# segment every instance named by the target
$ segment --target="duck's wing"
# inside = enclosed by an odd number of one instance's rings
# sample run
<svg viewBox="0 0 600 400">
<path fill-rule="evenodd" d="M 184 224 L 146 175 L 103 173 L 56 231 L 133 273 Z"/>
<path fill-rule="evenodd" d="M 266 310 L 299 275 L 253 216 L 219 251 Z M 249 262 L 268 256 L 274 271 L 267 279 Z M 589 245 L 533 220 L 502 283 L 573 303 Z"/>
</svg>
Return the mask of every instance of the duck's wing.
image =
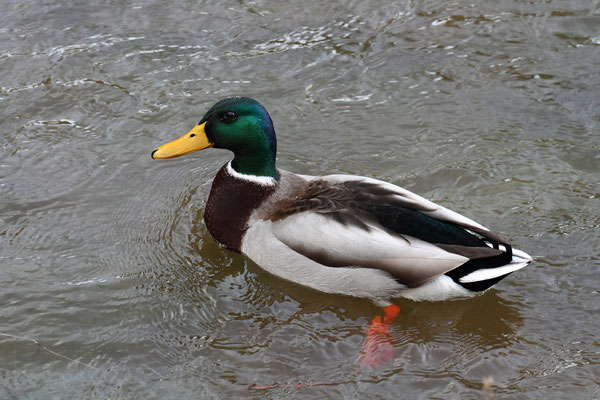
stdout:
<svg viewBox="0 0 600 400">
<path fill-rule="evenodd" d="M 416 287 L 438 276 L 454 269 L 468 261 L 466 257 L 448 252 L 434 245 L 410 236 L 394 234 L 368 221 L 363 221 L 363 226 L 348 225 L 335 216 L 317 212 L 308 211 L 295 214 L 272 223 L 272 232 L 275 238 L 292 250 L 322 265 L 330 267 L 356 267 L 380 269 L 389 273 L 400 283 L 408 287 Z"/>
<path fill-rule="evenodd" d="M 419 212 L 436 220 L 447 222 L 464 228 L 481 235 L 486 238 L 502 243 L 508 243 L 505 239 L 477 222 L 458 213 L 446 208 L 398 186 L 387 182 L 367 177 L 348 175 L 330 175 L 322 177 L 324 185 L 343 188 L 361 194 L 362 201 L 371 204 L 380 204 L 399 207 L 414 211 Z M 318 178 L 313 178 L 313 181 L 318 180 Z"/>
<path fill-rule="evenodd" d="M 475 232 L 487 240 L 503 243 L 507 242 L 483 226 L 463 216 L 389 183 L 365 177 L 341 175 L 332 175 L 323 177 L 304 177 L 304 188 L 274 204 L 269 214 L 273 224 L 272 231 L 275 237 L 291 249 L 323 265 L 334 267 L 360 267 L 381 269 L 389 273 L 399 282 L 409 287 L 418 286 L 440 275 L 456 269 L 472 260 L 481 260 L 479 264 L 493 261 L 492 266 L 503 265 L 508 262 L 504 256 L 510 245 L 505 245 L 504 251 L 488 247 Z"/>
</svg>

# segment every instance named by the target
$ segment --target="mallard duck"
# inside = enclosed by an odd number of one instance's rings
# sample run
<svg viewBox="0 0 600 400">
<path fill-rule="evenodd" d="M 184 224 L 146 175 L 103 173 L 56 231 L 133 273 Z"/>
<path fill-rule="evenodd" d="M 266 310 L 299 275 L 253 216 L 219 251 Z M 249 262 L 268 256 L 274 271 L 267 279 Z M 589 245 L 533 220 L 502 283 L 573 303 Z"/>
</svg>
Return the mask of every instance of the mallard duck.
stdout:
<svg viewBox="0 0 600 400">
<path fill-rule="evenodd" d="M 211 107 L 194 128 L 182 137 L 159 147 L 152 152 L 153 159 L 173 158 L 210 147 L 226 149 L 234 153 L 233 159 L 221 168 L 214 179 L 206 207 L 204 218 L 208 230 L 216 241 L 227 248 L 244 254 L 265 270 L 279 277 L 319 291 L 371 299 L 384 309 L 385 317 L 374 320 L 370 331 L 386 330 L 400 310 L 390 300 L 401 297 L 416 300 L 443 300 L 472 296 L 484 291 L 511 273 L 524 267 L 532 260 L 528 254 L 513 248 L 506 240 L 475 221 L 390 183 L 362 176 L 344 175 L 309 176 L 297 174 L 276 168 L 277 142 L 273 123 L 266 109 L 256 100 L 245 97 L 233 97 L 221 100 Z"/>
</svg>

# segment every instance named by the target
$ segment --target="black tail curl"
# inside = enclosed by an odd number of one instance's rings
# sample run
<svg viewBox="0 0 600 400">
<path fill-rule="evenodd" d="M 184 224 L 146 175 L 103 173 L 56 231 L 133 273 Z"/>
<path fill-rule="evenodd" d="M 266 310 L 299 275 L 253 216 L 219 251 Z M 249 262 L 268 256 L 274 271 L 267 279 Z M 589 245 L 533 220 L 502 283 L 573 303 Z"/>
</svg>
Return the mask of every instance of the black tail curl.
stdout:
<svg viewBox="0 0 600 400">
<path fill-rule="evenodd" d="M 460 282 L 461 278 L 481 269 L 488 269 L 501 267 L 509 264 L 512 260 L 512 246 L 509 244 L 486 239 L 485 241 L 490 243 L 494 249 L 500 250 L 500 245 L 504 246 L 506 250 L 502 253 L 494 256 L 470 260 L 457 268 L 444 274 L 455 280 L 453 281 L 470 291 L 478 292 L 486 290 L 507 276 L 508 274 L 503 275 L 487 280 L 472 282 Z"/>
</svg>

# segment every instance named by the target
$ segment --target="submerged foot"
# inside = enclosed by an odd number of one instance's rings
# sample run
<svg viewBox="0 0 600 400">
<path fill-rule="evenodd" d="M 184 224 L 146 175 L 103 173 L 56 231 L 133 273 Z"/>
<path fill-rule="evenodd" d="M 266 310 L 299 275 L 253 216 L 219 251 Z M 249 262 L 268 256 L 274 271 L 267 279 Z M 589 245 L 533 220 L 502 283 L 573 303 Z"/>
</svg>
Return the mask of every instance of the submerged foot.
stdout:
<svg viewBox="0 0 600 400">
<path fill-rule="evenodd" d="M 381 316 L 376 316 L 370 324 L 361 354 L 357 358 L 362 368 L 376 369 L 388 363 L 394 359 L 395 351 L 390 333 L 389 334 L 390 325 L 395 319 L 400 311 L 400 307 L 395 305 L 391 305 L 383 308 L 385 315 L 382 321 Z"/>
</svg>

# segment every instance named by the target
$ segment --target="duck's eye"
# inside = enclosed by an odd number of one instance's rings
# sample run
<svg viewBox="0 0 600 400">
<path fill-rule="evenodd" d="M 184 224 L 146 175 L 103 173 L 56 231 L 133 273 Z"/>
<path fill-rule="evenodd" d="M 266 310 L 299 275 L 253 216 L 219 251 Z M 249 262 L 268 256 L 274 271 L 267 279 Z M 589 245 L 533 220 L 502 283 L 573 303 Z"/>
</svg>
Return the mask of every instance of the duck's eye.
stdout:
<svg viewBox="0 0 600 400">
<path fill-rule="evenodd" d="M 228 112 L 223 113 L 220 118 L 223 122 L 229 123 L 233 122 L 237 120 L 238 116 L 235 112 L 231 111 L 226 111 Z"/>
</svg>

